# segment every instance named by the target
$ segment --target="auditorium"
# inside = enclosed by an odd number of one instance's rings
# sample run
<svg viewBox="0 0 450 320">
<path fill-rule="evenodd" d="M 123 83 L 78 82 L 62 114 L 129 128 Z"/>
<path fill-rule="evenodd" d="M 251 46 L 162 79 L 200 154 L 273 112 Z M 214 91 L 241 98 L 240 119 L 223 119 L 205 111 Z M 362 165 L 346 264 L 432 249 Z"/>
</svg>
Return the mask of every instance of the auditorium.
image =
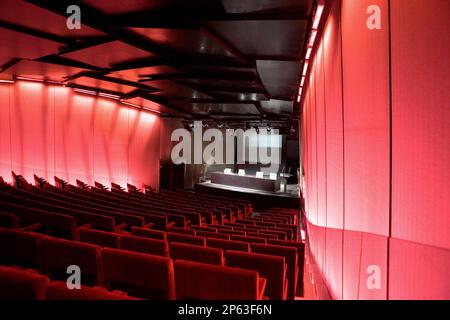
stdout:
<svg viewBox="0 0 450 320">
<path fill-rule="evenodd" d="M 250 301 L 222 306 L 229 315 L 266 315 L 277 311 L 276 302 L 300 304 L 315 300 L 450 300 L 450 68 L 449 53 L 450 1 L 441 0 L 0 0 L 0 301 L 125 300 L 129 307 L 142 300 L 179 303 L 173 312 L 186 317 L 214 317 L 220 309 L 203 301 Z"/>
</svg>

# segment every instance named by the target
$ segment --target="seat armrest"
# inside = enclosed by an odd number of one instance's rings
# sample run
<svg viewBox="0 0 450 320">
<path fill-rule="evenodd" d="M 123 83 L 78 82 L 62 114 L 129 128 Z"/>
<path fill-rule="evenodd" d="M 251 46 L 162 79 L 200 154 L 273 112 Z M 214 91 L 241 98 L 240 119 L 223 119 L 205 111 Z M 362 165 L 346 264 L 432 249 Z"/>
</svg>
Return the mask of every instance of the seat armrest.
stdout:
<svg viewBox="0 0 450 320">
<path fill-rule="evenodd" d="M 127 224 L 126 223 L 122 223 L 118 225 L 117 225 L 114 230 L 117 231 L 121 231 L 127 227 Z"/>
<path fill-rule="evenodd" d="M 266 278 L 264 278 L 260 277 L 258 280 L 258 295 L 257 299 L 259 300 L 263 300 L 264 298 L 264 294 L 266 287 L 267 282 Z"/>
<path fill-rule="evenodd" d="M 172 228 L 175 224 L 175 222 L 171 221 L 173 222 L 168 222 L 166 225 L 166 230 Z"/>
<path fill-rule="evenodd" d="M 42 228 L 42 224 L 38 223 L 34 223 L 36 224 L 29 225 L 25 227 L 21 228 L 21 230 L 26 231 L 34 231 L 40 229 L 38 228 Z"/>
<path fill-rule="evenodd" d="M 147 223 L 149 224 L 144 224 L 144 226 L 142 227 L 149 229 L 150 229 L 156 224 L 152 223 Z"/>
</svg>

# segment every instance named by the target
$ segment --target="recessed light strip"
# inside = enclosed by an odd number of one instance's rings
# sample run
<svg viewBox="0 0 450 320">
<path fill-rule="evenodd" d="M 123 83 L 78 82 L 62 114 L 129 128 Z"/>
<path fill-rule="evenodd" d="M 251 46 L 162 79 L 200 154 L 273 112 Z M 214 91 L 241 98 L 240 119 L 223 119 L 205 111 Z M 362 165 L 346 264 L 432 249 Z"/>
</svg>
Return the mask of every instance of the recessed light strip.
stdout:
<svg viewBox="0 0 450 320">
<path fill-rule="evenodd" d="M 324 11 L 325 6 L 324 4 L 324 0 L 318 0 L 318 4 L 315 13 L 311 32 L 306 53 L 305 56 L 305 60 L 300 84 L 299 91 L 297 99 L 297 102 L 300 102 L 306 75 L 308 71 L 309 62 L 317 35 L 322 15 Z"/>
</svg>

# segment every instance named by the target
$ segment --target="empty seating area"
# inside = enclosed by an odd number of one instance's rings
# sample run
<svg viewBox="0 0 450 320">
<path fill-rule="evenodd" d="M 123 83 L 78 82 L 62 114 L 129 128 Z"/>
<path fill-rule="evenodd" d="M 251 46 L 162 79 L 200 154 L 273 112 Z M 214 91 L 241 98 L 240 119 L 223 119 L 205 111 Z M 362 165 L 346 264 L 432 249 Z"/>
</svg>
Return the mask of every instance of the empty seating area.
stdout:
<svg viewBox="0 0 450 320">
<path fill-rule="evenodd" d="M 2 289 L 3 298 L 20 299 L 151 299 L 162 300 L 185 299 L 264 299 L 277 300 L 294 299 L 303 293 L 303 267 L 304 243 L 298 241 L 299 225 L 298 211 L 289 209 L 274 208 L 254 213 L 250 202 L 186 191 L 141 192 L 135 187 L 129 186 L 128 191 L 120 190 L 116 184 L 109 190 L 100 184 L 90 187 L 80 181 L 75 187 L 55 177 L 56 187 L 36 176 L 34 186 L 15 174 L 15 187 L 0 180 L 0 282 L 6 289 L 16 281 L 21 292 L 9 293 Z M 66 270 L 73 265 L 80 267 L 82 289 L 70 291 L 64 283 L 70 275 Z"/>
</svg>

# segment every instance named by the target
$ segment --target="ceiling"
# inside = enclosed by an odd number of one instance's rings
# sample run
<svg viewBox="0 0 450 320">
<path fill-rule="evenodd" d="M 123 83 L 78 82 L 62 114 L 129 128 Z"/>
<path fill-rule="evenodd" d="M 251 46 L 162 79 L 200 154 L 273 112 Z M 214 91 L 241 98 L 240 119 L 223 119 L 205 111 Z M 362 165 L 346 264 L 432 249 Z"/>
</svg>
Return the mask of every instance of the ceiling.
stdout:
<svg viewBox="0 0 450 320">
<path fill-rule="evenodd" d="M 296 99 L 301 65 L 309 30 L 314 0 L 87 0 L 80 1 L 50 0 L 0 0 L 0 78 L 22 76 L 63 82 L 68 86 L 119 95 L 124 100 L 150 106 L 168 116 L 225 123 L 231 126 L 240 126 L 244 123 L 269 124 L 274 128 L 290 128 L 298 119 Z M 81 8 L 81 29 L 70 30 L 66 27 L 67 7 L 75 4 Z"/>
</svg>

